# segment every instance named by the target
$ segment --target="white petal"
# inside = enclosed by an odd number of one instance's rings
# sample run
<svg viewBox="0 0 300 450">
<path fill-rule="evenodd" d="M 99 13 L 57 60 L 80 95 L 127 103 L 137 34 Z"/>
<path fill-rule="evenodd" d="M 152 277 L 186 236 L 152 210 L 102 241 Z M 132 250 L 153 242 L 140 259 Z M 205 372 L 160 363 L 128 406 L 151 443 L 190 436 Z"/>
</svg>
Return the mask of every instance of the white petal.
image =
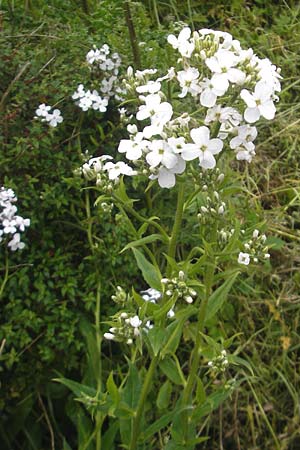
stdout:
<svg viewBox="0 0 300 450">
<path fill-rule="evenodd" d="M 202 127 L 192 129 L 190 133 L 191 137 L 196 144 L 201 146 L 202 145 L 207 145 L 209 140 L 210 131 L 208 127 L 204 126 L 200 126 Z"/>
<path fill-rule="evenodd" d="M 274 118 L 276 111 L 276 109 L 274 105 L 272 100 L 270 100 L 264 103 L 259 106 L 259 110 L 262 116 L 268 120 L 272 120 Z"/>
<path fill-rule="evenodd" d="M 215 167 L 216 163 L 214 156 L 212 155 L 210 151 L 207 150 L 203 152 L 199 159 L 200 161 L 200 166 L 206 169 L 211 169 Z"/>
<path fill-rule="evenodd" d="M 201 105 L 209 108 L 214 106 L 216 102 L 217 97 L 210 89 L 206 89 L 201 93 L 200 97 L 200 101 Z"/>
<path fill-rule="evenodd" d="M 208 144 L 208 151 L 209 151 L 213 154 L 217 154 L 222 151 L 223 145 L 223 141 L 217 138 L 213 138 L 215 139 L 211 139 Z"/>
<path fill-rule="evenodd" d="M 212 78 L 211 77 L 211 82 L 214 88 L 214 91 L 216 95 L 224 95 L 224 94 L 227 90 L 229 87 L 228 77 L 227 74 L 223 73 L 221 74 L 214 74 Z"/>
<path fill-rule="evenodd" d="M 188 27 L 184 27 L 186 28 L 183 28 L 179 34 L 178 39 L 178 41 L 185 41 L 189 39 L 191 35 L 191 29 Z"/>
<path fill-rule="evenodd" d="M 150 152 L 146 155 L 146 159 L 148 163 L 151 167 L 155 167 L 160 164 L 160 163 L 162 159 L 162 155 L 161 155 L 157 152 Z"/>
<path fill-rule="evenodd" d="M 205 62 L 208 67 L 212 72 L 219 73 L 221 72 L 221 68 L 219 63 L 216 57 L 210 57 L 205 60 Z"/>
<path fill-rule="evenodd" d="M 249 108 L 254 108 L 256 107 L 256 103 L 255 99 L 251 93 L 248 90 L 244 89 L 243 89 L 240 94 L 241 98 L 242 98 Z"/>
<path fill-rule="evenodd" d="M 162 164 L 169 169 L 172 169 L 177 163 L 177 155 L 171 152 L 165 152 L 162 159 Z"/>
<path fill-rule="evenodd" d="M 200 151 L 199 147 L 194 144 L 186 144 L 183 149 L 181 153 L 182 158 L 186 161 L 190 161 L 200 156 Z"/>
<path fill-rule="evenodd" d="M 175 175 L 171 172 L 166 169 L 167 168 L 162 167 L 159 171 L 158 180 L 160 187 L 165 188 L 169 188 L 174 187 L 176 180 Z"/>
<path fill-rule="evenodd" d="M 228 71 L 228 78 L 231 83 L 235 83 L 240 84 L 244 83 L 246 76 L 246 74 L 242 71 L 238 69 L 234 68 L 233 68 Z"/>
<path fill-rule="evenodd" d="M 258 108 L 256 107 L 247 107 L 244 113 L 244 117 L 247 122 L 249 123 L 253 123 L 257 121 L 260 117 L 260 112 Z"/>
</svg>

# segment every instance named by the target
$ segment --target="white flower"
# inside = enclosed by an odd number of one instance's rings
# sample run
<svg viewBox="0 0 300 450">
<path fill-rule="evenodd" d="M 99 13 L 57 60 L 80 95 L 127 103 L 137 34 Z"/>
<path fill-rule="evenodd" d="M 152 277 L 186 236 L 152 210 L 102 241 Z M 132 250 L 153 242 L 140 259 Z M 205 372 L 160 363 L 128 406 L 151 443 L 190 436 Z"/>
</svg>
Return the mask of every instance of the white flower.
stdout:
<svg viewBox="0 0 300 450">
<path fill-rule="evenodd" d="M 214 73 L 215 81 L 220 83 L 220 85 L 224 86 L 227 84 L 228 89 L 228 82 L 234 83 L 241 84 L 245 81 L 246 76 L 244 72 L 239 69 L 234 68 L 238 64 L 238 59 L 234 53 L 225 49 L 221 49 L 216 52 L 214 56 L 206 59 L 206 64 L 213 73 Z"/>
<path fill-rule="evenodd" d="M 147 140 L 144 140 L 144 136 L 142 132 L 137 132 L 136 134 L 131 136 L 131 139 L 122 139 L 119 144 L 118 151 L 121 153 L 126 153 L 126 158 L 133 161 L 137 160 L 140 158 L 147 147 L 149 143 Z M 129 126 L 128 124 L 128 132 L 129 130 L 130 124 Z"/>
<path fill-rule="evenodd" d="M 178 49 L 179 53 L 183 56 L 189 58 L 194 50 L 195 46 L 195 44 L 194 43 L 189 41 L 189 39 L 191 35 L 191 29 L 188 27 L 184 27 L 179 34 L 178 38 L 172 34 L 168 36 L 167 40 L 169 44 L 171 44 L 174 49 Z"/>
<path fill-rule="evenodd" d="M 94 110 L 98 110 L 101 112 L 105 112 L 107 109 L 108 102 L 107 98 L 103 98 L 94 91 L 94 94 L 92 107 Z"/>
<path fill-rule="evenodd" d="M 216 138 L 210 139 L 210 131 L 208 127 L 203 126 L 201 127 L 192 129 L 190 133 L 192 139 L 196 145 L 196 146 L 200 152 L 199 158 L 200 166 L 206 169 L 211 169 L 215 167 L 216 163 L 215 159 L 213 155 L 217 154 L 221 151 L 223 147 L 223 143 L 220 139 Z"/>
<path fill-rule="evenodd" d="M 221 78 L 216 78 L 215 75 L 210 80 L 206 78 L 203 82 L 200 82 L 200 86 L 202 91 L 200 97 L 200 101 L 201 105 L 209 108 L 214 106 L 216 102 L 218 96 L 223 96 L 228 88 L 228 83 L 226 79 L 225 80 Z"/>
<path fill-rule="evenodd" d="M 142 322 L 137 315 L 135 316 L 130 318 L 129 321 L 130 325 L 134 328 L 138 328 L 142 323 Z"/>
<path fill-rule="evenodd" d="M 239 134 L 233 138 L 232 138 L 230 142 L 230 146 L 232 149 L 236 149 L 236 148 L 241 146 L 245 147 L 246 150 L 252 151 L 254 146 L 252 142 L 257 136 L 257 131 L 256 127 L 252 127 L 248 125 L 241 125 L 243 126 L 236 127 L 235 130 Z"/>
<path fill-rule="evenodd" d="M 180 174 L 184 172 L 186 165 L 185 161 L 179 156 L 177 156 L 177 164 L 173 167 L 171 169 L 167 169 L 165 166 L 160 167 L 157 174 L 154 174 L 149 177 L 151 179 L 158 179 L 158 182 L 161 188 L 170 188 L 174 187 L 176 182 L 176 178 L 175 176 L 176 174 Z"/>
<path fill-rule="evenodd" d="M 35 114 L 39 117 L 46 117 L 49 112 L 51 108 L 52 107 L 44 104 L 40 104 L 38 108 L 37 110 L 36 108 Z"/>
<path fill-rule="evenodd" d="M 51 114 L 47 114 L 46 119 L 49 123 L 50 126 L 55 127 L 57 126 L 57 124 L 62 122 L 63 120 L 63 116 L 62 118 L 61 113 L 59 109 L 55 109 Z"/>
<path fill-rule="evenodd" d="M 238 258 L 238 263 L 241 264 L 245 265 L 249 265 L 250 261 L 250 255 L 247 253 L 240 252 Z"/>
<path fill-rule="evenodd" d="M 10 247 L 11 251 L 15 251 L 19 249 L 23 249 L 25 246 L 26 245 L 22 242 L 21 241 L 20 235 L 19 233 L 15 233 L 13 236 L 12 240 L 7 243 L 8 247 Z"/>
<path fill-rule="evenodd" d="M 182 89 L 181 95 L 180 93 L 178 98 L 182 98 L 186 96 L 188 92 L 190 92 L 192 96 L 196 96 L 200 91 L 201 89 L 198 83 L 199 73 L 198 69 L 192 67 L 188 67 L 186 70 L 180 71 L 178 72 L 177 77 L 178 80 Z"/>
<path fill-rule="evenodd" d="M 153 94 L 158 92 L 161 88 L 161 83 L 158 81 L 149 81 L 144 85 L 143 85 L 136 87 L 136 91 L 141 94 L 142 93 L 146 93 Z"/>
<path fill-rule="evenodd" d="M 124 175 L 131 176 L 136 175 L 136 171 L 135 171 L 129 166 L 125 163 L 121 161 L 116 163 L 110 162 L 108 162 L 104 165 L 103 170 L 107 171 L 109 176 L 110 181 L 111 180 L 117 180 L 120 175 Z"/>
<path fill-rule="evenodd" d="M 103 335 L 105 339 L 110 340 L 114 340 L 115 336 L 114 334 L 107 332 L 108 333 L 104 333 L 104 335 Z"/>
<path fill-rule="evenodd" d="M 244 117 L 247 122 L 252 123 L 256 122 L 260 117 L 261 115 L 268 120 L 271 120 L 275 117 L 276 109 L 272 100 L 272 88 L 267 83 L 263 81 L 259 81 L 256 85 L 253 93 L 251 94 L 248 90 L 244 89 L 242 90 L 240 95 L 243 100 L 246 103 L 247 107 L 244 113 Z"/>
<path fill-rule="evenodd" d="M 156 167 L 160 164 L 164 165 L 168 169 L 172 169 L 177 163 L 178 158 L 166 141 L 162 140 L 153 140 L 149 145 L 149 152 L 146 156 L 146 160 L 151 167 Z"/>
</svg>

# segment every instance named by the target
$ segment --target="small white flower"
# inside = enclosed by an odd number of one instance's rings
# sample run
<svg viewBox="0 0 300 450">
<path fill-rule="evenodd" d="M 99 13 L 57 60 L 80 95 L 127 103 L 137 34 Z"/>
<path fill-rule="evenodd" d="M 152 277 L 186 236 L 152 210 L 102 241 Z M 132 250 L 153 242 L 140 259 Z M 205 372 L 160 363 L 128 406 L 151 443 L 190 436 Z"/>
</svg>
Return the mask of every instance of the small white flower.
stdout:
<svg viewBox="0 0 300 450">
<path fill-rule="evenodd" d="M 130 325 L 134 328 L 138 328 L 142 323 L 142 322 L 137 315 L 133 317 L 129 320 Z"/>
<path fill-rule="evenodd" d="M 183 56 L 189 58 L 193 52 L 195 47 L 195 46 L 194 42 L 190 42 L 189 39 L 191 35 L 191 29 L 188 27 L 184 27 L 181 31 L 178 36 L 178 38 L 172 34 L 168 36 L 167 40 L 169 44 L 171 44 L 174 49 L 178 49 L 179 53 Z"/>
<path fill-rule="evenodd" d="M 199 158 L 200 166 L 206 169 L 211 169 L 215 167 L 216 163 L 214 155 L 220 153 L 223 147 L 223 143 L 220 139 L 216 138 L 210 139 L 210 131 L 208 127 L 203 126 L 198 128 L 192 129 L 190 133 L 191 137 L 195 144 L 195 145 L 200 152 Z"/>
<path fill-rule="evenodd" d="M 248 90 L 244 89 L 242 90 L 240 95 L 242 99 L 243 99 L 247 106 L 244 115 L 245 120 L 249 123 L 253 123 L 260 119 L 261 114 L 266 120 L 271 120 L 275 117 L 276 109 L 273 102 L 272 97 L 272 87 L 265 82 L 261 81 L 255 85 L 254 93 L 250 93 Z"/>
<path fill-rule="evenodd" d="M 250 261 L 250 255 L 247 253 L 240 252 L 238 258 L 238 263 L 241 264 L 245 265 L 249 265 Z"/>
</svg>

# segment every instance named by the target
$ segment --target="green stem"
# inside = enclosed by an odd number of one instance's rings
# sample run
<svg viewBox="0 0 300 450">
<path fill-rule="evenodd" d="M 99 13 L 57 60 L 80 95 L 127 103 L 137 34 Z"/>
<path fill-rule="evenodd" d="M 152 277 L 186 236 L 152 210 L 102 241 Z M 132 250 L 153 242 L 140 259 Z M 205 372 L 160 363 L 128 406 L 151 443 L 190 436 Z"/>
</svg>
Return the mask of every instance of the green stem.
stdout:
<svg viewBox="0 0 300 450">
<path fill-rule="evenodd" d="M 8 280 L 9 276 L 9 266 L 8 253 L 6 248 L 5 263 L 5 271 L 4 276 L 0 289 L 0 298 L 1 298 Z"/>
<path fill-rule="evenodd" d="M 179 183 L 179 188 L 178 193 L 177 204 L 174 223 L 168 249 L 168 256 L 173 259 L 175 258 L 176 248 L 177 241 L 181 226 L 184 206 L 184 191 L 185 187 L 184 183 Z M 170 277 L 172 272 L 172 268 L 168 262 L 166 274 L 167 277 Z"/>
<path fill-rule="evenodd" d="M 159 360 L 159 355 L 156 355 L 152 360 L 148 369 L 139 400 L 135 416 L 133 420 L 131 441 L 130 443 L 129 450 L 137 450 L 137 443 L 139 435 L 140 428 L 140 424 L 144 408 L 145 401 L 149 391 L 149 389 L 153 381 L 153 377 L 157 364 Z"/>
<path fill-rule="evenodd" d="M 95 314 L 96 340 L 98 355 L 97 353 L 98 367 L 98 374 L 96 374 L 97 378 L 97 394 L 102 393 L 102 372 L 101 349 L 101 340 L 100 325 L 101 303 L 101 285 L 99 280 L 97 287 L 96 302 Z M 96 437 L 96 450 L 101 450 L 101 429 L 103 420 L 101 412 L 97 412 L 96 417 L 96 428 L 97 432 Z"/>
<path fill-rule="evenodd" d="M 101 301 L 101 286 L 100 281 L 98 281 L 96 294 L 95 319 L 95 328 L 96 342 L 97 352 L 96 359 L 97 363 L 96 366 L 98 370 L 95 374 L 97 385 L 97 395 L 102 392 L 102 374 L 101 351 L 101 343 L 102 343 L 100 327 Z M 89 191 L 87 189 L 85 192 L 85 201 L 87 221 L 87 235 L 88 241 L 92 255 L 96 254 L 95 253 L 95 247 L 93 239 L 92 221 L 90 203 Z M 103 420 L 102 413 L 98 411 L 95 418 L 95 428 L 94 433 L 96 440 L 96 450 L 101 450 L 102 445 L 101 442 L 101 431 Z M 96 265 L 95 270 L 97 273 L 98 269 Z M 99 274 L 98 277 L 99 280 Z"/>
<path fill-rule="evenodd" d="M 205 283 L 206 289 L 205 296 L 201 303 L 199 310 L 197 324 L 197 331 L 195 343 L 193 351 L 191 357 L 192 362 L 187 381 L 183 394 L 182 401 L 182 405 L 187 407 L 189 403 L 195 384 L 197 373 L 199 366 L 200 352 L 200 348 L 202 340 L 201 334 L 203 333 L 205 321 L 206 310 L 209 298 L 211 294 L 212 287 L 214 275 L 215 265 L 214 261 L 211 261 L 208 265 L 205 279 Z M 188 412 L 184 412 L 184 424 L 183 428 L 184 432 L 184 439 L 186 442 L 188 430 Z"/>
</svg>

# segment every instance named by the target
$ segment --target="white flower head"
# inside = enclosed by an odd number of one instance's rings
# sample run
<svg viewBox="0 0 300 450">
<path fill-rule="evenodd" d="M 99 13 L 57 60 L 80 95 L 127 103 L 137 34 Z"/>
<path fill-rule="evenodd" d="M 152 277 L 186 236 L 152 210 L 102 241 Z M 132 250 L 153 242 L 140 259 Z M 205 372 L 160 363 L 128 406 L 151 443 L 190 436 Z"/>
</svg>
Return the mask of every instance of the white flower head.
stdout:
<svg viewBox="0 0 300 450">
<path fill-rule="evenodd" d="M 220 139 L 216 138 L 210 139 L 210 131 L 208 127 L 202 126 L 201 127 L 192 129 L 190 133 L 191 137 L 200 153 L 199 158 L 200 166 L 206 169 L 210 169 L 214 168 L 216 164 L 216 159 L 215 161 L 214 155 L 220 153 L 223 147 L 223 143 Z"/>
<path fill-rule="evenodd" d="M 250 255 L 248 253 L 240 252 L 238 258 L 238 263 L 241 264 L 245 265 L 249 265 L 250 261 Z"/>
</svg>

